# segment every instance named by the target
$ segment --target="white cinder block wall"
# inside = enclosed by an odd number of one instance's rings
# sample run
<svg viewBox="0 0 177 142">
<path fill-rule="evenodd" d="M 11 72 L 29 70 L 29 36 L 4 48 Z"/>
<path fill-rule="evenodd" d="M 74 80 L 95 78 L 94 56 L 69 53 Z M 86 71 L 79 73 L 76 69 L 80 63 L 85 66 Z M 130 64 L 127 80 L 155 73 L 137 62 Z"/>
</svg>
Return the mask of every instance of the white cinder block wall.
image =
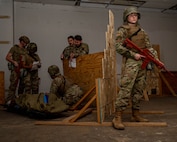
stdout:
<svg viewBox="0 0 177 142">
<path fill-rule="evenodd" d="M 18 43 L 18 37 L 22 35 L 28 35 L 32 42 L 37 43 L 38 47 L 38 54 L 40 55 L 42 62 L 42 67 L 39 71 L 40 77 L 41 77 L 40 92 L 45 92 L 49 91 L 51 80 L 47 72 L 47 67 L 53 64 L 58 65 L 63 73 L 62 66 L 62 62 L 59 57 L 63 50 L 67 45 L 67 36 L 72 35 L 80 34 L 83 38 L 83 42 L 88 43 L 90 48 L 90 53 L 101 52 L 105 47 L 105 33 L 107 29 L 108 19 L 108 13 L 109 9 L 101 8 L 94 8 L 78 7 L 70 6 L 34 4 L 28 3 L 14 2 L 14 32 L 10 32 L 14 34 L 14 43 Z M 152 44 L 159 44 L 161 49 L 161 59 L 165 64 L 168 69 L 172 71 L 177 71 L 177 64 L 175 64 L 177 58 L 176 54 L 177 48 L 177 39 L 176 41 L 177 34 L 177 30 L 176 26 L 177 22 L 177 15 L 173 14 L 164 14 L 159 12 L 140 10 L 142 16 L 140 22 L 142 26 L 150 36 L 150 40 Z M 0 66 L 3 71 L 7 72 L 5 78 L 6 83 L 5 86 L 8 90 L 9 80 L 9 75 L 7 67 L 7 63 L 4 59 L 7 52 L 10 49 L 11 45 L 0 50 L 2 55 L 3 54 L 0 58 L 3 63 Z M 114 14 L 115 20 L 115 31 L 122 23 L 122 17 L 123 9 L 122 8 L 118 9 L 111 9 Z M 117 54 L 117 63 L 118 73 L 120 73 L 121 60 L 121 56 Z"/>
</svg>

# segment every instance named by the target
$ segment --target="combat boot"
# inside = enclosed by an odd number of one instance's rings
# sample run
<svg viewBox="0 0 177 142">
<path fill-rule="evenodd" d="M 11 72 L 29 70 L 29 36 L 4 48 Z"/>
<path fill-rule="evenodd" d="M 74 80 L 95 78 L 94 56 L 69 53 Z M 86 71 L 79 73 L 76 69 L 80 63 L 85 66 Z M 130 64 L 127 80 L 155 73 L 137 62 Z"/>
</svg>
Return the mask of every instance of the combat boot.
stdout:
<svg viewBox="0 0 177 142">
<path fill-rule="evenodd" d="M 122 122 L 122 111 L 117 111 L 116 113 L 115 111 L 115 116 L 113 120 L 112 121 L 113 127 L 116 129 L 120 130 L 124 130 L 125 128 L 125 127 Z"/>
<path fill-rule="evenodd" d="M 149 120 L 144 118 L 140 116 L 140 113 L 138 109 L 132 109 L 132 116 L 131 121 L 138 122 L 149 122 Z"/>
</svg>

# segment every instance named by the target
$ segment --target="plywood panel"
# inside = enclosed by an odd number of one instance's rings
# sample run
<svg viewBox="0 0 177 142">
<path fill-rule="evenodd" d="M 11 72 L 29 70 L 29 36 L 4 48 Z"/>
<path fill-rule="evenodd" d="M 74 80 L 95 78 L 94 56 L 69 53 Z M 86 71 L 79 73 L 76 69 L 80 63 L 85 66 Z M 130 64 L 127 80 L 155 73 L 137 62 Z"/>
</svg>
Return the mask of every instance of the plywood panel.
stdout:
<svg viewBox="0 0 177 142">
<path fill-rule="evenodd" d="M 91 87 L 95 86 L 95 79 L 98 78 L 102 78 L 102 59 L 104 55 L 103 52 L 99 52 L 99 53 L 90 54 L 81 56 L 77 58 L 76 59 L 76 68 L 69 67 L 69 61 L 67 60 L 63 60 L 63 66 L 64 76 L 68 77 L 70 79 L 75 83 L 77 83 L 83 90 L 85 94 Z"/>
</svg>

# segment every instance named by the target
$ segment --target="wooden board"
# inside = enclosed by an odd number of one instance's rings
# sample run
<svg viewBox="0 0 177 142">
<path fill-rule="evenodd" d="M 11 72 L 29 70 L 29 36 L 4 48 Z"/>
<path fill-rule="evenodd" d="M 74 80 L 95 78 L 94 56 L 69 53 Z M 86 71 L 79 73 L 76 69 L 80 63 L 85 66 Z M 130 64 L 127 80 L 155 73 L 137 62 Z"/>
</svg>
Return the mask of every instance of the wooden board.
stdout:
<svg viewBox="0 0 177 142">
<path fill-rule="evenodd" d="M 0 41 L 0 44 L 9 44 L 11 42 L 7 41 Z"/>
<path fill-rule="evenodd" d="M 0 104 L 4 104 L 5 102 L 5 92 L 4 79 L 4 72 L 2 71 L 0 71 Z"/>
<path fill-rule="evenodd" d="M 103 86 L 104 79 L 103 79 L 100 78 L 96 79 L 96 91 L 97 99 L 96 97 L 97 103 L 97 122 L 102 123 L 104 121 L 105 113 L 105 104 L 106 104 L 105 100 L 106 102 L 105 97 L 107 96 L 105 96 L 102 88 Z"/>
<path fill-rule="evenodd" d="M 0 19 L 6 19 L 10 18 L 10 16 L 2 15 L 0 15 Z"/>
<path fill-rule="evenodd" d="M 112 126 L 112 122 L 105 122 L 101 123 L 95 122 L 74 122 L 74 123 L 59 121 L 37 121 L 36 120 L 35 125 L 59 125 L 74 126 Z M 167 127 L 167 123 L 165 122 L 123 122 L 123 124 L 127 127 Z"/>
</svg>

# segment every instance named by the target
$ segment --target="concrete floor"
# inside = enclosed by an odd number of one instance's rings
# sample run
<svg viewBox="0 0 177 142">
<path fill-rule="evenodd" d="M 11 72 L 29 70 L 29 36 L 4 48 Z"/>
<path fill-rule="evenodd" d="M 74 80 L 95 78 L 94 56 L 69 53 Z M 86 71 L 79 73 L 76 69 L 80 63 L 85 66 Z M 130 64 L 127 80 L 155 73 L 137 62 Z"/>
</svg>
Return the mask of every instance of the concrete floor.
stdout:
<svg viewBox="0 0 177 142">
<path fill-rule="evenodd" d="M 142 101 L 142 110 L 147 111 L 164 111 L 164 114 L 141 114 L 150 120 L 150 122 L 166 122 L 168 126 L 164 127 L 160 127 L 158 126 L 154 127 L 150 126 L 128 127 L 123 131 L 117 130 L 110 126 L 75 126 L 43 125 L 35 125 L 36 119 L 32 118 L 22 115 L 6 111 L 1 105 L 0 110 L 0 142 L 176 142 L 177 140 L 177 97 L 170 96 L 166 97 L 151 97 L 149 102 Z M 94 121 L 96 113 L 91 113 L 78 121 Z M 124 121 L 128 121 L 130 117 L 130 114 L 124 114 Z"/>
</svg>

